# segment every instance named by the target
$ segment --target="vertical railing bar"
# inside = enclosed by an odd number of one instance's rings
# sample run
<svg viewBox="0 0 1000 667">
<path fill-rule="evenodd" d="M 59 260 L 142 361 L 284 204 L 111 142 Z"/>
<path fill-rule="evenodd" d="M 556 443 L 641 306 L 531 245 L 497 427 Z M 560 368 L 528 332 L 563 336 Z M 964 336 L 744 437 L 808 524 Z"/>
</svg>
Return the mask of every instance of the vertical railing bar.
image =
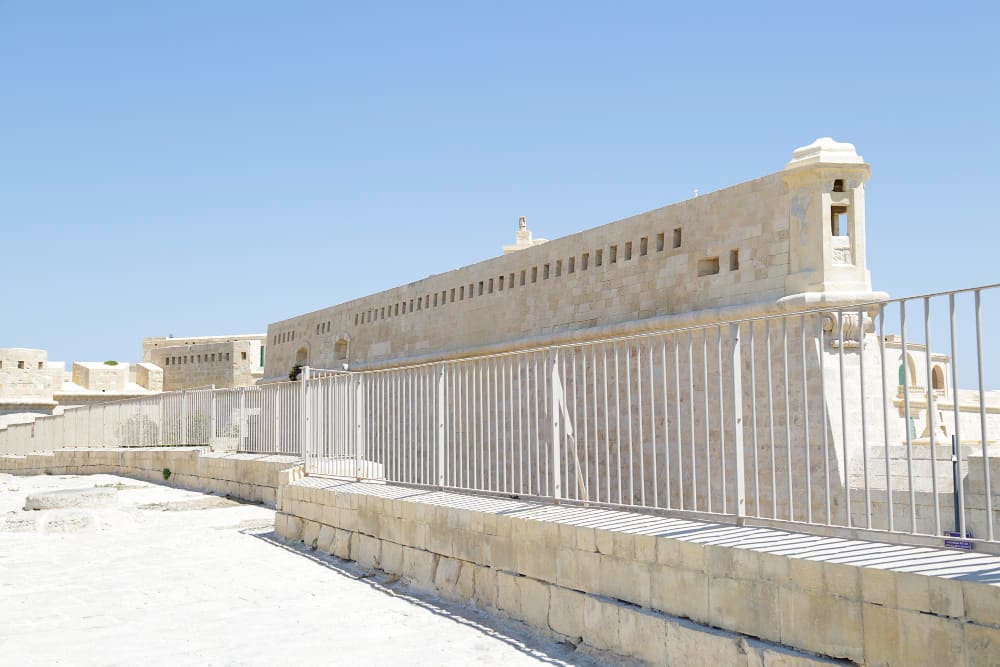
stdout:
<svg viewBox="0 0 1000 667">
<path fill-rule="evenodd" d="M 938 492 L 936 446 L 936 406 L 932 378 L 930 322 L 930 297 L 923 297 L 924 320 L 926 385 L 927 395 L 927 419 L 931 460 L 931 472 L 932 492 L 934 500 L 935 520 L 935 526 L 934 535 L 942 535 L 940 509 L 940 500 Z"/>
<path fill-rule="evenodd" d="M 721 476 L 722 513 L 728 515 L 726 439 L 725 435 L 726 429 L 725 412 L 725 375 L 723 369 L 723 330 L 721 324 L 716 327 L 717 331 L 717 359 L 718 381 L 719 415 L 719 429 Z"/>
<path fill-rule="evenodd" d="M 889 404 L 886 365 L 885 330 L 885 304 L 881 303 L 879 307 L 879 325 L 880 365 L 882 380 L 881 384 L 882 392 L 882 400 L 884 447 L 884 458 L 886 481 L 887 526 L 890 532 L 894 532 L 894 517 L 889 432 Z"/>
<path fill-rule="evenodd" d="M 988 442 L 984 378 L 981 294 L 982 290 L 978 289 L 974 291 L 975 299 L 975 309 L 979 397 L 980 407 L 981 443 L 984 472 L 987 532 L 987 540 L 994 541 L 994 522 L 992 502 Z M 955 400 L 959 400 L 956 395 Z"/>
<path fill-rule="evenodd" d="M 770 452 L 772 511 L 771 518 L 777 519 L 777 490 L 776 467 L 776 451 L 774 431 L 773 386 L 771 319 L 765 319 L 766 358 L 768 401 Z"/>
<path fill-rule="evenodd" d="M 853 526 L 853 521 L 851 506 L 851 487 L 848 446 L 847 421 L 847 395 L 845 389 L 844 350 L 844 337 L 845 319 L 843 310 L 837 310 L 838 332 L 839 393 L 841 410 L 841 427 L 843 462 L 843 475 L 845 494 L 845 500 L 846 526 Z"/>
<path fill-rule="evenodd" d="M 805 478 L 806 505 L 807 523 L 813 523 L 813 508 L 812 489 L 811 448 L 809 422 L 808 361 L 806 343 L 806 315 L 801 315 L 800 320 L 800 348 L 802 375 L 803 426 L 804 438 Z"/>
<path fill-rule="evenodd" d="M 788 332 L 788 317 L 782 317 L 782 356 L 785 424 L 786 474 L 786 484 L 788 508 L 788 520 L 795 521 L 794 506 L 792 467 L 792 450 L 789 395 Z"/>
<path fill-rule="evenodd" d="M 961 437 L 959 391 L 957 376 L 957 351 L 955 305 L 955 293 L 951 292 L 949 296 L 949 320 L 952 387 L 952 398 L 954 418 L 954 432 L 953 437 L 955 441 L 954 454 L 955 460 L 953 465 L 959 472 L 955 491 L 958 499 L 958 506 L 957 510 L 958 524 L 955 528 L 959 535 L 959 539 L 965 539 L 967 535 L 965 508 L 965 491 L 964 486 L 961 482 L 962 458 L 962 444 Z"/>
<path fill-rule="evenodd" d="M 690 462 L 691 468 L 691 478 L 692 502 L 694 510 L 698 511 L 697 459 L 696 448 L 696 442 L 697 438 L 696 431 L 694 377 L 694 365 L 693 361 L 694 335 L 693 331 L 689 330 L 688 335 L 688 359 L 689 401 L 690 422 L 691 436 L 690 440 L 691 456 Z"/>
<path fill-rule="evenodd" d="M 702 391 L 704 412 L 705 440 L 704 444 L 706 473 L 705 477 L 706 487 L 707 511 L 711 513 L 713 509 L 712 476 L 712 466 L 710 424 L 711 420 L 708 373 L 708 327 L 702 329 L 702 374 L 703 386 Z"/>
<path fill-rule="evenodd" d="M 760 505 L 759 480 L 758 453 L 757 412 L 757 388 L 755 346 L 755 334 L 756 322 L 750 321 L 749 326 L 749 359 L 750 377 L 751 427 L 752 460 L 754 487 L 754 511 L 757 517 L 761 516 Z"/>
<path fill-rule="evenodd" d="M 653 338 L 648 339 L 648 348 L 647 352 L 649 375 L 649 394 L 651 441 L 650 439 L 651 461 L 653 476 L 652 483 L 653 507 L 659 507 L 658 498 L 658 470 L 656 454 L 657 447 L 656 436 L 655 383 L 653 361 L 654 356 L 653 349 Z"/>
<path fill-rule="evenodd" d="M 865 314 L 863 309 L 859 309 L 857 313 L 858 317 L 859 358 L 860 391 L 859 396 L 862 442 L 863 477 L 865 504 L 865 527 L 870 529 L 872 525 L 871 487 L 870 482 L 868 449 L 866 404 L 867 394 L 865 384 Z"/>
<path fill-rule="evenodd" d="M 901 352 L 901 363 L 903 370 L 902 377 L 903 381 L 902 386 L 904 405 L 904 422 L 908 483 L 909 487 L 911 523 L 910 532 L 917 533 L 915 492 L 912 467 L 912 450 L 911 417 L 909 395 L 909 383 L 913 377 L 908 362 L 908 349 L 906 341 L 906 299 L 899 300 L 900 312 Z"/>
</svg>

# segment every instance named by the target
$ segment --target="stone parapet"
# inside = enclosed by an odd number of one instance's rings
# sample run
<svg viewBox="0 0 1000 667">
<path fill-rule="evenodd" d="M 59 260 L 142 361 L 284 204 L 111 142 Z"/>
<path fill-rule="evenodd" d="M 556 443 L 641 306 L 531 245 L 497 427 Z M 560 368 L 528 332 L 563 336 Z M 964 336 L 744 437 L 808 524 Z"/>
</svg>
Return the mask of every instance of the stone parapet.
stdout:
<svg viewBox="0 0 1000 667">
<path fill-rule="evenodd" d="M 275 532 L 284 537 L 406 578 L 415 586 L 516 618 L 553 635 L 657 664 L 823 664 L 843 660 L 872 665 L 989 665 L 1000 652 L 1000 557 L 800 534 L 772 529 L 705 523 L 593 508 L 560 506 L 442 492 L 289 475 L 280 495 Z"/>
<path fill-rule="evenodd" d="M 275 506 L 281 471 L 301 467 L 301 459 L 291 456 L 213 453 L 204 448 L 180 447 L 150 448 L 63 449 L 47 453 L 0 457 L 0 471 L 17 475 L 56 474 L 72 475 L 89 474 L 114 474 L 194 490 L 226 495 L 233 498 Z M 170 470 L 169 478 L 165 479 L 164 470 Z"/>
</svg>

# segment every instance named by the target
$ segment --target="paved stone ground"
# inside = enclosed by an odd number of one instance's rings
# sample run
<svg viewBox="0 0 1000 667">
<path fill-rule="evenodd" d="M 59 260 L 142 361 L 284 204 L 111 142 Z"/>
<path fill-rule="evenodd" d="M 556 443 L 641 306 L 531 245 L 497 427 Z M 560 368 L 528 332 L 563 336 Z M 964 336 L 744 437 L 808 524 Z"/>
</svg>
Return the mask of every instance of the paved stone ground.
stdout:
<svg viewBox="0 0 1000 667">
<path fill-rule="evenodd" d="M 268 508 L 108 475 L 11 477 L 0 473 L 0 665 L 245 665 L 256 664 L 435 665 L 606 664 L 608 657 L 574 651 L 574 647 L 539 637 L 525 626 L 408 590 L 403 584 L 369 575 L 350 563 L 281 542 L 273 536 L 273 511 Z M 25 496 L 35 491 L 117 485 L 119 498 L 117 506 L 22 512 Z"/>
</svg>

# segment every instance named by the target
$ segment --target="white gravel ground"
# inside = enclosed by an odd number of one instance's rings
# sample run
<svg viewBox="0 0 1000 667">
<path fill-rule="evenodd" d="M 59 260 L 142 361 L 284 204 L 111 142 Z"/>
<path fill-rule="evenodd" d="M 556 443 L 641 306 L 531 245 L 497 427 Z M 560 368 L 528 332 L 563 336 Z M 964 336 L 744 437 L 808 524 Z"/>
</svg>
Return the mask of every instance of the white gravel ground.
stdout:
<svg viewBox="0 0 1000 667">
<path fill-rule="evenodd" d="M 326 664 L 349 665 L 439 665 L 604 664 L 608 657 L 584 653 L 536 635 L 526 626 L 410 591 L 404 585 L 368 575 L 350 563 L 281 542 L 273 536 L 273 511 L 264 507 L 107 475 L 14 477 L 0 474 L 0 665 L 251 665 Z M 117 506 L 22 512 L 26 494 L 47 490 L 94 487 L 119 484 Z"/>
</svg>

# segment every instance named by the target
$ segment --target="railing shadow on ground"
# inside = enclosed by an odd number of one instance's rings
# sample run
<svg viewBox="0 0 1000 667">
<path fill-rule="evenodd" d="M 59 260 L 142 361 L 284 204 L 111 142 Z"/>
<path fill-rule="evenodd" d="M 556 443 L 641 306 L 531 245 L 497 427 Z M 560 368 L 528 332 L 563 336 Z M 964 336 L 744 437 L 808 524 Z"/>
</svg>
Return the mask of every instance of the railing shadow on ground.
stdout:
<svg viewBox="0 0 1000 667">
<path fill-rule="evenodd" d="M 991 584 L 1000 582 L 1000 556 L 984 553 L 956 551 L 939 547 L 918 546 L 796 532 L 770 527 L 742 526 L 683 518 L 635 513 L 596 506 L 555 505 L 541 501 L 500 497 L 314 477 L 299 481 L 311 486 L 364 493 L 394 500 L 414 501 L 440 506 L 575 526 L 685 540 L 708 546 L 734 547 L 769 554 L 831 563 L 875 568 Z"/>
<path fill-rule="evenodd" d="M 363 583 L 379 593 L 400 599 L 436 615 L 470 628 L 499 641 L 540 662 L 559 666 L 582 665 L 588 666 L 633 664 L 626 658 L 615 656 L 613 660 L 579 651 L 573 644 L 544 638 L 528 626 L 515 620 L 503 618 L 461 603 L 444 600 L 432 594 L 414 590 L 402 579 L 379 570 L 366 569 L 355 563 L 300 544 L 291 543 L 280 538 L 273 531 L 249 528 L 240 532 L 304 558 L 343 577 Z"/>
</svg>

